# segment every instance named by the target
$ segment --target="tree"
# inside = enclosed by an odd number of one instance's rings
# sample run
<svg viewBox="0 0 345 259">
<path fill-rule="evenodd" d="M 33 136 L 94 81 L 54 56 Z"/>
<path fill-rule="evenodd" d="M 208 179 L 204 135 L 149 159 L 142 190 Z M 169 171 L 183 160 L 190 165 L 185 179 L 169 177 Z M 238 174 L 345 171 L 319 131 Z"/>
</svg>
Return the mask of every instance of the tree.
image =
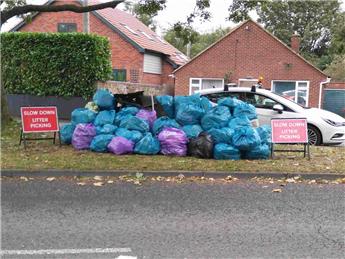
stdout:
<svg viewBox="0 0 345 259">
<path fill-rule="evenodd" d="M 331 36 L 332 26 L 336 20 L 340 9 L 340 3 L 338 0 L 320 1 L 291 1 L 287 0 L 265 1 L 261 0 L 253 1 L 248 1 L 234 0 L 229 9 L 230 14 L 229 19 L 235 22 L 239 22 L 249 18 L 248 12 L 255 10 L 259 17 L 258 21 L 263 24 L 265 28 L 284 42 L 289 45 L 291 36 L 295 31 L 301 38 L 301 53 L 315 54 L 319 57 L 326 53 L 331 40 Z"/>
<path fill-rule="evenodd" d="M 344 81 L 345 79 L 345 52 L 344 54 L 335 56 L 335 57 L 332 62 L 325 70 L 326 74 L 328 74 L 331 78 L 336 80 L 340 80 Z"/>
<path fill-rule="evenodd" d="M 229 32 L 229 28 L 223 29 L 225 28 L 219 28 L 212 32 L 208 33 L 201 34 L 191 28 L 182 27 L 177 29 L 175 25 L 173 27 L 166 31 L 164 37 L 165 40 L 174 46 L 182 52 L 186 54 L 187 52 L 187 45 L 190 41 L 191 45 L 191 53 L 190 57 L 192 58 L 198 54 L 212 44 Z"/>
<path fill-rule="evenodd" d="M 148 14 L 144 12 L 144 11 L 139 3 L 129 2 L 126 1 L 125 4 L 125 11 L 129 12 L 152 30 L 155 31 L 156 29 L 157 24 L 156 23 L 154 20 L 154 18 L 157 14 L 157 12 L 152 14 Z"/>
</svg>

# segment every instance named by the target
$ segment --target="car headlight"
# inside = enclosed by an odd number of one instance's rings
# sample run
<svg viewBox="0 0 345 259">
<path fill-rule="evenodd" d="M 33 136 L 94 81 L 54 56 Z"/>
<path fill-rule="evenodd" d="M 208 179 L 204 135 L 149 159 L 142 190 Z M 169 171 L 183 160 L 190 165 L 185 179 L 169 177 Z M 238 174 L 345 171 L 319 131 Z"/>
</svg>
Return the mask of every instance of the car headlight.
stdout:
<svg viewBox="0 0 345 259">
<path fill-rule="evenodd" d="M 338 127 L 345 126 L 345 122 L 336 122 L 332 120 L 323 118 L 324 121 L 331 125 L 335 127 Z"/>
</svg>

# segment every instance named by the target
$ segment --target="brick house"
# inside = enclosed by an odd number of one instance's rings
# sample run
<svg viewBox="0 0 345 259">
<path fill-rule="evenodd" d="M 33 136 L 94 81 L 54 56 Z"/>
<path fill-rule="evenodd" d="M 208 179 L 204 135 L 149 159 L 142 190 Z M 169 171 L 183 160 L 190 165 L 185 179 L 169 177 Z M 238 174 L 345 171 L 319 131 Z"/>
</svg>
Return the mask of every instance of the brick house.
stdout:
<svg viewBox="0 0 345 259">
<path fill-rule="evenodd" d="M 94 33 L 106 37 L 110 40 L 114 81 L 120 81 L 141 84 L 147 84 L 153 86 L 163 86 L 169 88 L 173 91 L 174 82 L 171 75 L 174 70 L 188 61 L 188 58 L 178 50 L 164 40 L 133 16 L 125 12 L 118 9 L 108 8 L 91 12 L 89 20 L 90 28 L 90 33 Z M 83 32 L 83 14 L 75 13 L 66 11 L 64 12 L 37 13 L 30 23 L 21 22 L 10 31 L 31 32 Z M 50 0 L 45 4 L 50 5 L 65 4 L 67 1 L 60 1 Z M 70 1 L 75 4 L 78 1 Z"/>
<path fill-rule="evenodd" d="M 318 107 L 322 104 L 320 93 L 320 89 L 324 87 L 324 84 L 327 80 L 327 75 L 307 61 L 302 56 L 298 54 L 299 44 L 299 37 L 293 36 L 291 40 L 291 48 L 287 46 L 251 19 L 236 27 L 220 40 L 205 50 L 188 62 L 174 71 L 175 81 L 175 95 L 182 95 L 191 94 L 196 90 L 217 87 L 223 87 L 224 83 L 234 83 L 239 86 L 250 86 L 257 82 L 260 75 L 264 78 L 263 83 L 264 87 L 273 91 L 287 96 L 292 99 L 296 100 L 300 103 L 312 107 Z"/>
</svg>

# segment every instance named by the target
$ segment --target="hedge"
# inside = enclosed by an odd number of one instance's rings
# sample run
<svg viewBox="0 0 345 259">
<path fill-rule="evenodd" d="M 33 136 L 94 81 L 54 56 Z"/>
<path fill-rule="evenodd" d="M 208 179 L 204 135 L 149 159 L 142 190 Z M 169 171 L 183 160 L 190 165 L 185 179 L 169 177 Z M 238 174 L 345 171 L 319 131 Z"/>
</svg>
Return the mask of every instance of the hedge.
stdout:
<svg viewBox="0 0 345 259">
<path fill-rule="evenodd" d="M 110 44 L 107 38 L 94 35 L 78 33 L 1 33 L 1 70 L 3 83 L 7 93 L 12 94 L 28 94 L 40 96 L 80 96 L 88 99 L 95 92 L 97 80 L 107 80 L 111 78 Z"/>
</svg>

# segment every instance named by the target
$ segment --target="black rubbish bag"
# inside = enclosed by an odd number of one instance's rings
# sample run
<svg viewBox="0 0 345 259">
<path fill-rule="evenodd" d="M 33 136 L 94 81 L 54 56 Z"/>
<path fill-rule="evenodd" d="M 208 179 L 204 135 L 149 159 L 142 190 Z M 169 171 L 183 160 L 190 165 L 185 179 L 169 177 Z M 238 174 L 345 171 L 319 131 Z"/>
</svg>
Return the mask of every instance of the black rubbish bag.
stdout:
<svg viewBox="0 0 345 259">
<path fill-rule="evenodd" d="M 209 159 L 213 158 L 213 154 L 214 142 L 211 136 L 206 132 L 201 132 L 197 138 L 190 139 L 188 146 L 188 154 L 193 157 Z"/>
</svg>

